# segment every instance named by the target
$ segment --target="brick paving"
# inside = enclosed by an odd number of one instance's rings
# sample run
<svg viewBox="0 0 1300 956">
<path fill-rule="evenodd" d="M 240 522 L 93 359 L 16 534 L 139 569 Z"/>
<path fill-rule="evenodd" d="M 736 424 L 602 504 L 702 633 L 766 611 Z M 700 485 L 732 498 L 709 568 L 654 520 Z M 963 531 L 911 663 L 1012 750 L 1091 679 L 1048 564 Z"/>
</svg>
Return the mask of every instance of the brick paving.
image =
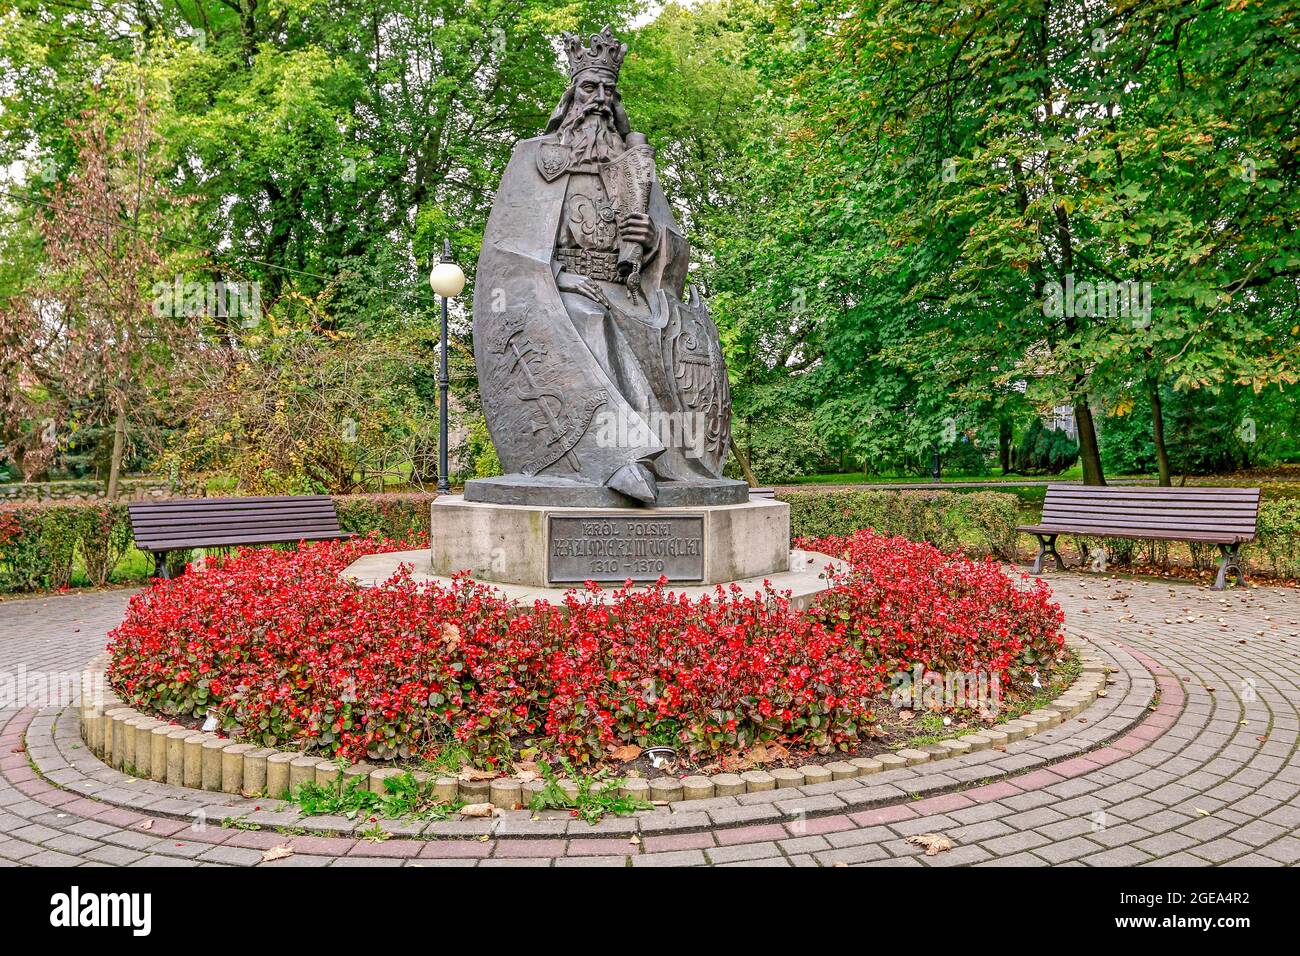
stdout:
<svg viewBox="0 0 1300 956">
<path fill-rule="evenodd" d="M 1117 673 L 1108 693 L 1077 718 L 1004 748 L 853 780 L 677 804 L 593 827 L 552 814 L 538 821 L 517 810 L 497 819 L 402 825 L 402 836 L 373 843 L 350 820 L 299 820 L 275 801 L 231 801 L 230 797 L 133 780 L 102 765 L 80 744 L 73 709 L 61 704 L 0 710 L 0 865 L 165 866 L 697 866 L 1043 866 L 1294 865 L 1300 857 L 1300 592 L 1273 588 L 1217 593 L 1193 585 L 1057 573 L 1050 576 L 1072 632 L 1087 638 Z M 71 683 L 122 615 L 128 591 L 0 601 L 0 681 Z M 949 836 L 954 848 L 930 858 L 906 837 L 937 831 Z M 268 849 L 291 846 L 292 855 L 263 863 Z"/>
</svg>

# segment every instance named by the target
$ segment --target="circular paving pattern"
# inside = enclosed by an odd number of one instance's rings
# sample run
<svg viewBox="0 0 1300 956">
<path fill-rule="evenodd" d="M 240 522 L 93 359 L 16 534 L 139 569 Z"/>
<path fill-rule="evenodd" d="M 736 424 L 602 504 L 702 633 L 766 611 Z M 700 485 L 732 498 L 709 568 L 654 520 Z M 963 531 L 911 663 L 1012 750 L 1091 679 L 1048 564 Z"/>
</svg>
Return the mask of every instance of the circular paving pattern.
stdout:
<svg viewBox="0 0 1300 956">
<path fill-rule="evenodd" d="M 0 709 L 0 865 L 516 866 L 521 865 L 883 865 L 1288 865 L 1300 860 L 1300 754 L 1300 593 L 1268 588 L 1223 594 L 1188 585 L 1057 574 L 1050 577 L 1072 633 L 1091 641 L 1093 655 L 1115 671 L 1108 693 L 1075 718 L 1004 747 L 851 780 L 682 803 L 592 826 L 562 815 L 512 811 L 492 820 L 382 822 L 393 837 L 377 843 L 360 834 L 372 824 L 337 818 L 306 818 L 274 801 L 246 800 L 141 781 L 109 769 L 88 752 L 80 739 L 76 707 L 62 705 Z M 105 634 L 123 615 L 128 592 L 104 592 L 0 602 L 0 689 L 44 696 L 50 686 L 76 687 L 81 667 L 103 648 Z M 953 848 L 929 857 L 907 837 L 942 832 Z M 267 850 L 287 845 L 292 853 L 267 862 Z"/>
</svg>

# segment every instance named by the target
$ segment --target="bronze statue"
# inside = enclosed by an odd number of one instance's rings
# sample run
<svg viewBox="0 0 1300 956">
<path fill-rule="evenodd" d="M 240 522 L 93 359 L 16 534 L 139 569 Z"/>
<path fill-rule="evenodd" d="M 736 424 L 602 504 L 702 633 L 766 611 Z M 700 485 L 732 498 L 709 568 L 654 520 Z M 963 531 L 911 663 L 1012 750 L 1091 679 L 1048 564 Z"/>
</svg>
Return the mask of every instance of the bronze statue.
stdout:
<svg viewBox="0 0 1300 956">
<path fill-rule="evenodd" d="M 674 218 L 655 174 L 655 155 L 645 136 L 631 130 L 616 84 L 627 48 L 606 28 L 586 41 L 567 33 L 564 38 L 572 80 L 541 136 L 518 142 L 499 187 L 485 233 L 474 298 L 474 348 L 486 421 L 507 476 L 467 483 L 467 500 L 584 505 L 655 504 L 723 504 L 747 500 L 745 483 L 721 478 L 729 443 L 730 401 L 726 370 L 717 330 L 696 288 L 685 290 L 690 248 Z"/>
</svg>

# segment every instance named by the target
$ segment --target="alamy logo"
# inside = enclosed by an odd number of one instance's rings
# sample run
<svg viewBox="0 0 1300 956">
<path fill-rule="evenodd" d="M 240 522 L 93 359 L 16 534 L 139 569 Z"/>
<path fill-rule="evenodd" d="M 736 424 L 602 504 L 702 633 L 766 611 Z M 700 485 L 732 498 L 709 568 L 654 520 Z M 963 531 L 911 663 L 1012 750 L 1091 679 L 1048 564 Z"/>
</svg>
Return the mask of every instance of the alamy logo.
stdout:
<svg viewBox="0 0 1300 956">
<path fill-rule="evenodd" d="M 153 285 L 153 314 L 158 317 L 178 318 L 183 316 L 216 319 L 239 319 L 245 328 L 256 327 L 260 322 L 262 314 L 260 281 L 184 282 L 179 274 L 172 282 L 158 282 Z"/>
<path fill-rule="evenodd" d="M 1051 280 L 1044 285 L 1043 314 L 1050 318 L 1101 317 L 1129 319 L 1135 328 L 1146 328 L 1150 325 L 1152 303 L 1151 282 L 1125 281 L 1085 281 L 1076 283 L 1072 274 L 1066 274 L 1064 285 Z"/>
<path fill-rule="evenodd" d="M 129 927 L 137 938 L 151 935 L 151 893 L 82 893 L 75 884 L 68 893 L 56 893 L 51 898 L 50 926 L 61 928 L 98 927 Z"/>
</svg>

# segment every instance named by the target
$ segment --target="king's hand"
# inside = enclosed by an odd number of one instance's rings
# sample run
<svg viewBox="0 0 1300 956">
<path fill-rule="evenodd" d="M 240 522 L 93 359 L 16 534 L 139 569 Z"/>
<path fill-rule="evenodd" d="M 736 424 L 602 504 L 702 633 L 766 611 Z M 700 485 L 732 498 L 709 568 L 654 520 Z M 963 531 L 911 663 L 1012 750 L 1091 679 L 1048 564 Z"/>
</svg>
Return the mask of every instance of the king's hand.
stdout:
<svg viewBox="0 0 1300 956">
<path fill-rule="evenodd" d="M 559 291 L 576 293 L 594 301 L 608 308 L 612 308 L 611 302 L 598 282 L 588 277 L 561 270 L 556 277 Z"/>
<path fill-rule="evenodd" d="M 655 244 L 656 230 L 649 216 L 643 213 L 629 213 L 622 221 L 620 231 L 620 239 L 629 242 L 638 244 L 648 250 Z"/>
</svg>

